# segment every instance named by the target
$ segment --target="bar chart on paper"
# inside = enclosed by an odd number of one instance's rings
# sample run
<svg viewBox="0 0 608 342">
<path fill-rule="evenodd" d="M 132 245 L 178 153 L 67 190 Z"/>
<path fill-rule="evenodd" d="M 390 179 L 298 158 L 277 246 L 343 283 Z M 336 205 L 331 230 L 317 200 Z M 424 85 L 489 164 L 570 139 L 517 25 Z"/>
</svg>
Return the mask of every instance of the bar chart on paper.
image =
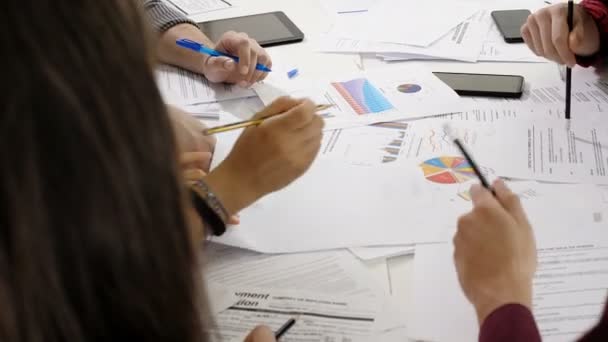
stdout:
<svg viewBox="0 0 608 342">
<path fill-rule="evenodd" d="M 359 78 L 348 81 L 331 83 L 332 85 L 358 115 L 362 115 L 383 112 L 394 108 L 381 91 L 372 84 L 365 78 Z"/>
</svg>

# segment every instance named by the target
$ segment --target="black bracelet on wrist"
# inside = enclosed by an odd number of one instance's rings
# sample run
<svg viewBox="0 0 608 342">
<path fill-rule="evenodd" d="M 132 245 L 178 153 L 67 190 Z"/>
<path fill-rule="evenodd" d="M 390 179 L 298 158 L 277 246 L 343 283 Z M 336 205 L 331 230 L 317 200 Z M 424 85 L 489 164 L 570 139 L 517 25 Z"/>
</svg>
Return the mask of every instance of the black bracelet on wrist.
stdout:
<svg viewBox="0 0 608 342">
<path fill-rule="evenodd" d="M 214 236 L 220 236 L 225 233 L 229 215 L 227 211 L 216 196 L 207 185 L 204 181 L 200 180 L 192 185 L 191 190 L 191 196 L 195 208 L 203 220 L 210 228 Z"/>
<path fill-rule="evenodd" d="M 212 210 L 196 191 L 190 190 L 191 194 L 191 198 L 195 209 L 201 218 L 204 223 L 206 227 L 210 228 L 211 233 L 215 236 L 220 236 L 225 233 L 226 229 L 226 225 L 216 212 Z"/>
</svg>

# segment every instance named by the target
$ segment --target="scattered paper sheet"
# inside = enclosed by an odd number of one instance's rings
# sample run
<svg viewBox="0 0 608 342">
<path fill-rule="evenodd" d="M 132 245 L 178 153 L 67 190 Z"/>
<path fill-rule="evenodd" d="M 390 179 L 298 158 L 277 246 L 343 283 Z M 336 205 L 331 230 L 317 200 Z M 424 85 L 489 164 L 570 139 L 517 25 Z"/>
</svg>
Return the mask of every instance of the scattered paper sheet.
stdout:
<svg viewBox="0 0 608 342">
<path fill-rule="evenodd" d="M 438 155 L 459 155 L 459 151 L 450 138 L 449 133 L 442 120 L 426 120 L 421 120 L 402 122 L 391 122 L 347 129 L 340 129 L 326 132 L 323 137 L 319 158 L 321 160 L 341 161 L 354 166 L 362 166 L 366 167 L 379 166 L 404 160 L 424 161 L 426 157 L 431 158 Z M 461 124 L 454 124 L 451 129 L 462 137 L 464 141 L 470 148 L 476 145 L 479 134 L 494 136 L 495 127 L 475 124 L 467 125 Z"/>
<path fill-rule="evenodd" d="M 161 65 L 157 70 L 157 83 L 166 103 L 180 105 L 202 104 L 251 97 L 257 95 L 250 89 L 245 89 L 234 85 L 210 83 L 204 76 L 182 69 L 167 65 Z"/>
<path fill-rule="evenodd" d="M 386 258 L 407 255 L 413 255 L 415 252 L 415 245 L 403 245 L 405 246 L 383 247 L 367 247 L 349 248 L 349 251 L 354 255 L 360 259 L 364 261 L 368 261 L 382 258 Z"/>
<path fill-rule="evenodd" d="M 270 77 L 264 83 L 258 84 L 253 87 L 264 103 L 269 104 L 278 97 L 287 95 L 297 98 L 309 98 L 318 104 L 329 104 L 334 106 L 321 114 L 325 117 L 326 130 L 364 125 L 373 123 L 416 118 L 464 110 L 465 106 L 458 95 L 454 91 L 428 71 L 417 67 L 409 66 L 397 69 L 376 70 L 372 72 L 333 77 L 323 80 L 295 80 L 288 82 Z"/>
<path fill-rule="evenodd" d="M 364 12 L 368 11 L 370 7 L 372 7 L 375 1 L 373 0 L 324 0 L 322 3 L 330 12 L 340 14 L 355 13 L 360 12 Z"/>
<path fill-rule="evenodd" d="M 486 11 L 480 11 L 458 25 L 438 40 L 426 47 L 374 41 L 368 41 L 344 38 L 329 34 L 321 38 L 320 45 L 320 50 L 326 52 L 355 53 L 379 53 L 383 59 L 391 61 L 419 59 L 445 59 L 475 62 L 480 54 L 483 40 L 487 33 L 490 24 L 484 18 L 488 15 Z"/>
<path fill-rule="evenodd" d="M 469 211 L 471 206 L 468 190 L 478 180 L 471 168 L 448 140 L 444 141 L 443 125 L 441 121 L 434 123 L 434 134 L 428 126 L 415 134 L 405 131 L 412 138 L 395 153 L 391 138 L 382 137 L 375 142 L 370 138 L 359 138 L 371 141 L 371 146 L 383 146 L 379 153 L 346 155 L 341 152 L 332 157 L 320 157 L 306 174 L 285 189 L 265 197 L 241 213 L 241 224 L 214 241 L 267 253 L 288 253 L 354 247 L 441 242 L 450 241 L 459 216 Z M 575 204 L 569 199 L 588 195 L 582 186 L 569 187 L 539 184 L 534 182 L 515 182 L 513 190 L 525 197 L 524 203 L 529 208 L 532 221 L 553 227 L 557 233 L 569 228 L 572 221 L 593 223 L 595 212 L 591 209 L 598 201 L 583 199 Z M 495 164 L 481 152 L 496 151 L 495 144 L 489 143 L 495 139 L 497 130 L 493 125 L 475 125 L 465 122 L 461 128 L 454 122 L 452 130 L 472 150 L 482 171 L 491 179 L 496 178 Z M 233 132 L 224 136 L 218 141 L 213 166 L 217 165 L 233 146 L 229 137 Z M 565 209 L 557 215 L 548 211 L 548 207 Z M 382 162 L 392 153 L 397 155 L 397 160 Z M 441 208 L 441 215 L 436 215 L 434 208 Z M 579 202 L 583 207 L 575 211 Z M 285 234 L 285 227 L 289 227 L 289 234 Z M 374 227 L 374 233 L 370 235 L 370 227 Z"/>
<path fill-rule="evenodd" d="M 190 15 L 209 12 L 218 10 L 227 9 L 232 7 L 232 3 L 226 0 L 167 0 L 186 15 Z"/>
<path fill-rule="evenodd" d="M 205 267 L 205 278 L 208 283 L 231 287 L 249 287 L 291 289 L 297 286 L 298 290 L 330 294 L 378 296 L 384 294 L 381 285 L 370 279 L 369 271 L 347 252 L 341 250 L 317 253 L 278 255 L 270 255 L 214 244 L 209 244 L 204 246 L 205 258 L 208 262 Z"/>
<path fill-rule="evenodd" d="M 539 262 L 534 284 L 534 313 L 544 341 L 573 341 L 596 323 L 600 316 L 604 306 L 608 284 L 608 247 L 604 247 L 607 240 L 588 235 L 586 239 L 592 243 L 581 244 L 580 241 L 570 244 L 567 239 L 562 241 L 561 245 L 539 250 Z M 410 330 L 410 339 L 444 342 L 477 341 L 478 327 L 474 310 L 462 293 L 458 281 L 453 261 L 453 248 L 451 244 L 419 245 L 416 252 L 414 287 L 415 296 L 413 321 Z"/>
<path fill-rule="evenodd" d="M 235 290 L 235 295 L 238 299 L 237 303 L 215 317 L 216 328 L 210 331 L 224 341 L 243 341 L 250 331 L 259 325 L 266 325 L 275 331 L 291 318 L 296 318 L 296 323 L 287 333 L 284 337 L 284 341 L 369 341 L 373 333 L 379 309 L 379 300 L 371 297 L 330 295 L 263 288 L 250 288 L 242 287 Z"/>
<path fill-rule="evenodd" d="M 483 149 L 473 147 L 474 152 L 493 167 L 500 176 L 515 178 L 554 182 L 608 184 L 608 140 L 608 124 L 591 122 L 584 119 L 578 119 L 572 123 L 569 130 L 565 121 L 535 120 L 504 122 L 496 133 L 496 136 L 483 142 Z"/>
<path fill-rule="evenodd" d="M 428 46 L 439 39 L 451 30 L 470 17 L 477 11 L 476 7 L 452 1 L 441 1 L 440 3 L 418 2 L 411 0 L 384 0 L 377 3 L 366 12 L 340 15 L 330 34 L 335 37 L 406 44 L 424 47 Z M 441 11 L 437 11 L 437 7 L 441 7 Z M 430 17 L 428 13 L 434 13 Z"/>
</svg>

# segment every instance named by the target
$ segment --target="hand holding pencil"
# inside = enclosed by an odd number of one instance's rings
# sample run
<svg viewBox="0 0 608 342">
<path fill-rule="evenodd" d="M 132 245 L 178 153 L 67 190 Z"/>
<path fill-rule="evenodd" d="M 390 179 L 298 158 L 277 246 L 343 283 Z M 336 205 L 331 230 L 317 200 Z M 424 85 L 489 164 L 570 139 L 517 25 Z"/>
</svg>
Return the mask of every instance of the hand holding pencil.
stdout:
<svg viewBox="0 0 608 342">
<path fill-rule="evenodd" d="M 227 195 L 222 199 L 222 194 L 218 194 L 226 208 L 231 214 L 239 211 L 267 194 L 281 189 L 302 175 L 310 166 L 314 160 L 320 148 L 324 123 L 323 119 L 316 114 L 317 106 L 309 100 L 300 100 L 284 97 L 277 100 L 255 116 L 253 120 L 265 118 L 257 127 L 245 129 L 237 141 L 228 157 L 208 176 L 218 189 L 238 193 L 238 196 Z"/>
</svg>

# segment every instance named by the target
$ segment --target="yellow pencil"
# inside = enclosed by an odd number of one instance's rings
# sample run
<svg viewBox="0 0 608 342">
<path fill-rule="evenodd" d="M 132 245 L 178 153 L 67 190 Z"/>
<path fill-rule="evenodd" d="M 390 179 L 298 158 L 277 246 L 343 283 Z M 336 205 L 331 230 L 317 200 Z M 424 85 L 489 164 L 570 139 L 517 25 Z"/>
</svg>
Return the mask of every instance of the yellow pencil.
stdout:
<svg viewBox="0 0 608 342">
<path fill-rule="evenodd" d="M 264 121 L 272 116 L 267 117 L 253 120 L 248 120 L 234 123 L 215 127 L 204 130 L 203 134 L 208 136 L 209 135 L 226 132 L 238 129 L 247 127 L 260 125 Z M 324 105 L 317 105 L 315 111 L 317 112 L 325 110 L 334 106 L 332 105 L 322 104 Z"/>
</svg>

